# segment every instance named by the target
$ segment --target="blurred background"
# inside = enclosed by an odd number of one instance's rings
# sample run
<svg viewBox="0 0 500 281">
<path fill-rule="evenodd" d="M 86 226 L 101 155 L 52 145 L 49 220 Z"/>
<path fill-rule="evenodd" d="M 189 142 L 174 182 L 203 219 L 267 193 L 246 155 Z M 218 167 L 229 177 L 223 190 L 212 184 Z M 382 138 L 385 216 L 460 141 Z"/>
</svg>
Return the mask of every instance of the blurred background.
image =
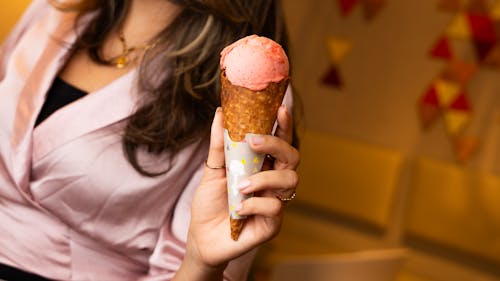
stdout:
<svg viewBox="0 0 500 281">
<path fill-rule="evenodd" d="M 264 246 L 260 252 L 252 274 L 254 280 L 357 280 L 390 281 L 485 281 L 500 280 L 500 0 L 283 0 L 291 40 L 290 53 L 293 70 L 292 78 L 301 107 L 297 114 L 301 139 L 301 180 L 296 200 L 288 205 L 282 232 L 278 238 Z M 5 1 L 0 12 L 0 39 L 4 38 L 29 1 Z M 346 279 L 341 279 L 347 267 L 349 272 Z"/>
</svg>

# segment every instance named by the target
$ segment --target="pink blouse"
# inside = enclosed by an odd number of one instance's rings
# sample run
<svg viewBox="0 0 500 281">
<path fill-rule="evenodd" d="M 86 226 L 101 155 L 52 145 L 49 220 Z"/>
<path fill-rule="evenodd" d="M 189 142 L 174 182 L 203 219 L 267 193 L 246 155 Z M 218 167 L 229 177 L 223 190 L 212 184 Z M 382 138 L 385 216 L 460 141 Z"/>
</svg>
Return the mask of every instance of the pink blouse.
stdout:
<svg viewBox="0 0 500 281">
<path fill-rule="evenodd" d="M 0 262 L 53 279 L 66 280 L 170 280 L 181 263 L 184 254 L 192 195 L 200 180 L 204 160 L 207 154 L 207 141 L 201 141 L 186 148 L 169 163 L 164 157 L 151 157 L 146 153 L 139 153 L 143 165 L 170 169 L 165 175 L 153 178 L 145 177 L 137 173 L 125 159 L 121 143 L 121 133 L 127 116 L 133 111 L 137 92 L 134 88 L 136 72 L 132 71 L 103 88 L 60 109 L 34 129 L 34 122 L 43 104 L 45 95 L 55 77 L 67 58 L 68 47 L 75 39 L 73 28 L 75 14 L 56 10 L 44 0 L 35 0 L 0 49 Z M 230 262 L 225 274 L 225 280 L 245 280 L 255 251 Z"/>
</svg>

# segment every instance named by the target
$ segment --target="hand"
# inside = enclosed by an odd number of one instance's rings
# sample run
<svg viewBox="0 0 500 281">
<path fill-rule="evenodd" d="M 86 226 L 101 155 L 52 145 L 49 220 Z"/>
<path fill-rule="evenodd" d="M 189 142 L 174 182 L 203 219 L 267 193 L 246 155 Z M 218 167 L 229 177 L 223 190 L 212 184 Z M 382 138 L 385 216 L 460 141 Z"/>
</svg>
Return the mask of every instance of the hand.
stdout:
<svg viewBox="0 0 500 281">
<path fill-rule="evenodd" d="M 254 193 L 254 197 L 248 199 L 243 202 L 238 213 L 249 216 L 246 220 L 238 241 L 233 241 L 230 236 L 229 215 L 228 211 L 226 178 L 225 169 L 205 169 L 203 178 L 193 198 L 191 220 L 188 235 L 186 257 L 195 260 L 198 265 L 210 268 L 222 268 L 231 260 L 251 250 L 266 241 L 274 237 L 279 231 L 281 224 L 284 204 L 276 196 L 284 198 L 290 197 L 294 193 L 298 180 L 296 171 L 299 161 L 299 152 L 290 145 L 292 138 L 292 117 L 283 105 L 278 112 L 278 127 L 275 136 L 258 136 L 251 139 L 250 144 L 253 151 L 270 155 L 275 159 L 271 169 L 252 175 L 248 180 L 245 187 L 240 190 L 244 193 Z M 212 166 L 222 166 L 224 162 L 224 152 L 222 118 L 222 113 L 219 109 L 215 115 L 212 126 L 211 141 L 207 163 Z"/>
</svg>

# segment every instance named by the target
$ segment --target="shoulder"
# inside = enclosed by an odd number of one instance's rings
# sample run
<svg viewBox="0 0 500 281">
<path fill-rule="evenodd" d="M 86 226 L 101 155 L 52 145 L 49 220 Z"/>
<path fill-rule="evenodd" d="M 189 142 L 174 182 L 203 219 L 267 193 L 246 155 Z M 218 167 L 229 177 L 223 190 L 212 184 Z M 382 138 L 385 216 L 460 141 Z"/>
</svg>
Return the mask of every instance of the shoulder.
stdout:
<svg viewBox="0 0 500 281">
<path fill-rule="evenodd" d="M 30 28 L 44 16 L 52 8 L 48 0 L 33 0 L 23 14 L 20 19 L 5 39 L 0 45 L 0 81 L 3 80 L 5 73 L 6 69 L 5 68 L 11 54 L 17 45 L 20 40 Z"/>
<path fill-rule="evenodd" d="M 27 26 L 35 20 L 40 17 L 47 11 L 52 8 L 51 3 L 50 5 L 49 0 L 33 0 L 24 12 L 21 18 L 16 27 L 16 28 L 20 27 Z"/>
<path fill-rule="evenodd" d="M 28 6 L 25 10 L 22 15 L 13 28 L 10 32 L 8 36 L 2 44 L 3 46 L 11 44 L 19 39 L 25 32 L 25 31 L 47 13 L 52 7 L 48 0 L 33 0 Z"/>
</svg>

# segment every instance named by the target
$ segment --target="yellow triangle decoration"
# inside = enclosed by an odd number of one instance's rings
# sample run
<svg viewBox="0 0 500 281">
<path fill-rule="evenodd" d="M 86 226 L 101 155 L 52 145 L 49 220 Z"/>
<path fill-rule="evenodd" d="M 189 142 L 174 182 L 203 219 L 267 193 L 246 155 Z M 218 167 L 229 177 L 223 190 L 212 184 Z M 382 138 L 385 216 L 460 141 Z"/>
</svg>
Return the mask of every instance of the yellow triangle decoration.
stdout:
<svg viewBox="0 0 500 281">
<path fill-rule="evenodd" d="M 352 43 L 349 41 L 344 39 L 334 38 L 329 38 L 327 41 L 327 45 L 331 61 L 333 64 L 337 64 L 351 51 L 352 47 Z"/>
<path fill-rule="evenodd" d="M 457 135 L 461 133 L 469 122 L 471 118 L 471 114 L 469 112 L 454 110 L 449 110 L 444 113 L 445 124 L 449 134 L 453 135 Z"/>
<path fill-rule="evenodd" d="M 490 16 L 495 20 L 500 20 L 500 1 L 497 1 L 493 6 L 490 11 Z"/>
<path fill-rule="evenodd" d="M 444 107 L 448 107 L 456 98 L 459 94 L 460 90 L 460 86 L 456 83 L 451 82 L 444 80 L 437 80 L 435 84 L 435 87 L 440 105 Z"/>
<path fill-rule="evenodd" d="M 470 29 L 468 20 L 466 15 L 464 14 L 458 14 L 453 20 L 446 30 L 446 34 L 451 38 L 456 39 L 469 39 L 471 36 L 471 31 Z"/>
</svg>

